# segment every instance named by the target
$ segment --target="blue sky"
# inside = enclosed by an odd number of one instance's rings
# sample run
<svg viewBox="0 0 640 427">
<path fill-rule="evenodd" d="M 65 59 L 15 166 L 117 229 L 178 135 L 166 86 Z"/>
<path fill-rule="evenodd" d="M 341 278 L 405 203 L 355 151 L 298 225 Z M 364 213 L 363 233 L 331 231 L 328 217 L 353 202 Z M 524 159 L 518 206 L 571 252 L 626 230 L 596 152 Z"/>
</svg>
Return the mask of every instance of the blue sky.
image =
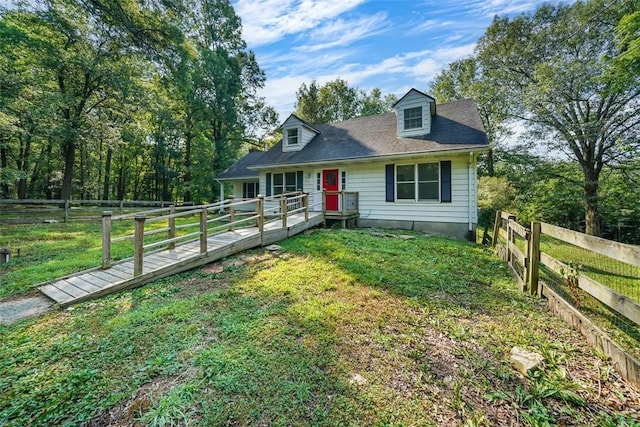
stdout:
<svg viewBox="0 0 640 427">
<path fill-rule="evenodd" d="M 429 83 L 449 63 L 472 54 L 476 43 L 496 15 L 511 16 L 533 11 L 544 1 L 506 0 L 399 0 L 392 1 L 368 0 L 231 0 L 243 24 L 243 36 L 250 49 L 256 52 L 258 62 L 267 75 L 266 87 L 261 94 L 280 113 L 280 120 L 284 120 L 294 109 L 296 91 L 302 83 L 308 83 L 314 80 L 321 84 L 340 77 L 351 85 L 368 91 L 377 86 L 384 94 L 391 93 L 400 96 L 412 87 L 426 91 Z"/>
</svg>

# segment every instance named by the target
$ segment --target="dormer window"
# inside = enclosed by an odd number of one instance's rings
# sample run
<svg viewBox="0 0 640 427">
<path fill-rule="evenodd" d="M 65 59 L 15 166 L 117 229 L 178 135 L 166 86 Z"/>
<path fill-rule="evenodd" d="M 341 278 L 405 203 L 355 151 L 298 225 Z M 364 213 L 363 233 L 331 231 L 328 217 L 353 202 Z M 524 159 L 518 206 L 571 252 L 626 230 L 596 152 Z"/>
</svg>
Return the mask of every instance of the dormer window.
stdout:
<svg viewBox="0 0 640 427">
<path fill-rule="evenodd" d="M 419 107 L 409 108 L 404 109 L 404 129 L 407 130 L 419 128 L 422 128 L 422 108 L 420 105 Z"/>
<path fill-rule="evenodd" d="M 287 129 L 286 132 L 286 142 L 288 146 L 297 146 L 299 142 L 298 132 L 298 128 L 293 128 L 291 129 Z"/>
</svg>

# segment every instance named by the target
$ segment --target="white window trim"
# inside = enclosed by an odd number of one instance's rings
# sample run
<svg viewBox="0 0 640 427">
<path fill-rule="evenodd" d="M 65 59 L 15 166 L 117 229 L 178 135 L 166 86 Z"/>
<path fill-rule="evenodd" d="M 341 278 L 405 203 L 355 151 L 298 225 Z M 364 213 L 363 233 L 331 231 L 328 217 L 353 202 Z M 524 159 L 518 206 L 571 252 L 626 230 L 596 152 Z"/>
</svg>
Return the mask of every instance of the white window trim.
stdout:
<svg viewBox="0 0 640 427">
<path fill-rule="evenodd" d="M 300 137 L 301 137 L 300 133 L 300 129 L 301 128 L 298 127 L 294 128 L 289 128 L 285 129 L 285 139 L 286 143 L 285 145 L 289 147 L 299 147 L 300 145 Z M 290 131 L 294 131 L 295 129 L 296 135 L 296 142 L 294 143 L 290 143 L 289 135 Z"/>
<path fill-rule="evenodd" d="M 418 129 L 422 129 L 424 127 L 423 110 L 423 106 L 419 105 L 419 106 L 408 107 L 403 109 L 403 129 L 406 131 L 413 131 Z M 407 116 L 407 110 L 416 110 L 419 109 L 419 116 L 407 119 L 406 114 Z M 418 118 L 420 121 L 420 126 L 408 127 L 406 125 L 408 120 L 417 120 Z"/>
<path fill-rule="evenodd" d="M 408 163 L 396 164 L 394 168 L 394 201 L 397 203 L 420 203 L 429 204 L 442 203 L 442 180 L 440 162 L 434 162 Z M 419 199 L 419 186 L 420 182 L 418 179 L 418 164 L 437 164 L 438 168 L 438 177 L 437 181 L 438 195 L 438 199 Z M 413 182 L 414 186 L 414 199 L 398 199 L 398 178 L 397 169 L 402 166 L 413 166 L 414 172 L 414 178 Z M 433 181 L 421 181 L 424 182 L 435 182 Z"/>
</svg>

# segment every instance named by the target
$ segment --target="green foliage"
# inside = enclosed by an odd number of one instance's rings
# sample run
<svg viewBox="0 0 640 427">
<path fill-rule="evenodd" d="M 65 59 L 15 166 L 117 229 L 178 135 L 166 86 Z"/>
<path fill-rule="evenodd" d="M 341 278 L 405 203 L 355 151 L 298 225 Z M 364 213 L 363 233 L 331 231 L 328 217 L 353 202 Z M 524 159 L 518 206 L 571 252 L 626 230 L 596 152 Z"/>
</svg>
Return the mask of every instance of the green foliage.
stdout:
<svg viewBox="0 0 640 427">
<path fill-rule="evenodd" d="M 275 111 L 256 94 L 264 84 L 265 76 L 242 39 L 240 21 L 229 1 L 220 0 L 160 2 L 55 0 L 41 3 L 35 10 L 25 2 L 5 11 L 0 16 L 0 80 L 3 84 L 0 93 L 0 191 L 3 197 L 40 198 L 191 200 L 210 201 L 219 193 L 212 188 L 213 177 L 232 163 L 249 143 L 254 143 L 276 124 Z"/>
<path fill-rule="evenodd" d="M 283 241 L 284 252 L 278 256 L 259 250 L 241 256 L 245 264 L 216 274 L 193 271 L 125 292 L 0 329 L 0 423 L 6 426 L 79 424 L 212 425 L 432 425 L 451 420 L 468 425 L 518 424 L 525 420 L 554 422 L 569 413 L 576 424 L 589 425 L 592 411 L 582 403 L 597 404 L 603 421 L 623 418 L 597 399 L 597 391 L 578 390 L 564 368 L 574 357 L 590 379 L 591 354 L 567 345 L 581 341 L 570 327 L 540 310 L 537 300 L 518 291 L 503 263 L 481 247 L 469 243 L 411 233 L 416 239 L 408 240 L 362 231 L 320 231 Z M 548 365 L 538 376 L 519 380 L 503 359 L 513 345 L 542 349 Z M 484 402 L 481 396 L 493 396 L 494 403 Z M 495 412 L 495 402 L 508 401 Z"/>
<path fill-rule="evenodd" d="M 371 93 L 367 94 L 363 91 L 354 87 L 349 87 L 347 82 L 341 79 L 337 79 L 320 86 L 314 80 L 307 86 L 304 82 L 296 93 L 297 100 L 294 113 L 302 119 L 315 124 L 327 123 L 345 120 L 361 116 L 379 114 L 389 111 L 396 100 L 395 96 L 391 95 L 382 96 L 381 91 L 377 88 L 372 89 Z"/>
<path fill-rule="evenodd" d="M 613 60 L 620 52 L 613 31 L 626 11 L 634 2 L 630 0 L 622 2 L 622 7 L 613 7 L 602 0 L 591 0 L 570 5 L 543 5 L 532 15 L 522 15 L 512 19 L 497 16 L 477 45 L 477 57 L 492 83 L 501 87 L 502 95 L 511 107 L 510 115 L 525 121 L 538 137 L 528 144 L 532 148 L 543 148 L 566 156 L 580 168 L 584 211 L 585 231 L 589 234 L 600 235 L 600 198 L 601 174 L 605 166 L 618 166 L 637 157 L 639 147 L 637 134 L 640 130 L 636 112 L 640 104 L 640 92 L 636 79 L 614 81 L 609 74 Z"/>
</svg>

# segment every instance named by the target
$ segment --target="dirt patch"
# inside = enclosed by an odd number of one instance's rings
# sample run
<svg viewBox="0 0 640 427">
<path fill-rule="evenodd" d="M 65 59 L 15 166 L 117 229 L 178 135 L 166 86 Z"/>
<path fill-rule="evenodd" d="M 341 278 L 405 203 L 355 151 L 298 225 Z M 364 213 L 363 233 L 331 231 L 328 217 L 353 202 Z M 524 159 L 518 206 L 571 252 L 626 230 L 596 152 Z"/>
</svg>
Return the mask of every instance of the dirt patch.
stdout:
<svg viewBox="0 0 640 427">
<path fill-rule="evenodd" d="M 12 299 L 0 302 L 0 325 L 9 325 L 26 318 L 36 316 L 47 312 L 54 308 L 55 303 L 48 298 L 42 295 L 34 295 L 36 296 L 31 296 Z"/>
</svg>

